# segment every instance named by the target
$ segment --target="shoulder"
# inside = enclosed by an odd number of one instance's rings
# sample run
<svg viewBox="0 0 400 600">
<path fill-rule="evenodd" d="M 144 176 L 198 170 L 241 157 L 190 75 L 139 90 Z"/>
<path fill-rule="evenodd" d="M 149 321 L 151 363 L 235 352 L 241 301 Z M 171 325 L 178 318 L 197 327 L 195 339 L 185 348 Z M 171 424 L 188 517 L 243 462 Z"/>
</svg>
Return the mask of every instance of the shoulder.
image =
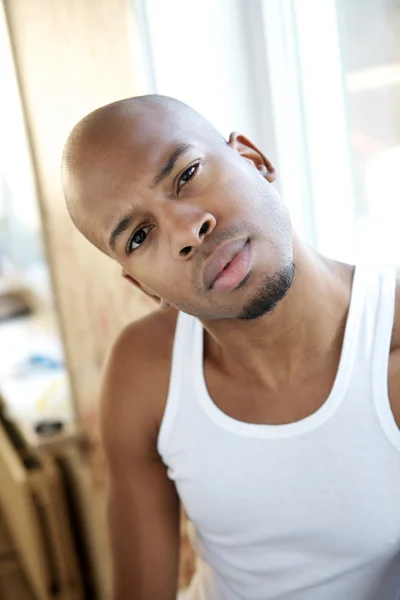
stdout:
<svg viewBox="0 0 400 600">
<path fill-rule="evenodd" d="M 120 364 L 124 365 L 128 364 L 132 367 L 132 356 L 138 361 L 145 363 L 157 361 L 165 357 L 173 340 L 178 313 L 175 309 L 169 308 L 165 310 L 157 310 L 142 318 L 127 325 L 121 332 L 116 339 L 109 354 L 109 360 L 114 361 L 118 360 Z"/>
<path fill-rule="evenodd" d="M 124 439 L 153 442 L 153 446 L 155 445 L 167 398 L 175 327 L 178 314 L 176 310 L 170 308 L 163 311 L 159 310 L 127 326 L 116 339 L 110 351 L 103 370 L 100 399 L 100 422 L 102 438 L 107 450 L 112 450 L 124 443 Z"/>
</svg>

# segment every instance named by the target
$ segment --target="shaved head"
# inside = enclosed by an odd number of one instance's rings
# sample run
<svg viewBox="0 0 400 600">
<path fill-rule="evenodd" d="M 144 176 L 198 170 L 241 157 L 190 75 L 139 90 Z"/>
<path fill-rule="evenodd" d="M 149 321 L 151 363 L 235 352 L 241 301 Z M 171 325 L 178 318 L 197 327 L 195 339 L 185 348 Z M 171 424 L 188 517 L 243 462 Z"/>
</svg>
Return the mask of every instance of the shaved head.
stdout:
<svg viewBox="0 0 400 600">
<path fill-rule="evenodd" d="M 211 144 L 225 144 L 225 139 L 211 123 L 189 106 L 176 99 L 160 95 L 146 95 L 120 100 L 97 109 L 86 116 L 75 126 L 68 138 L 64 148 L 62 160 L 62 182 L 68 210 L 75 225 L 89 240 L 104 252 L 109 253 L 109 249 L 104 245 L 93 214 L 97 204 L 106 201 L 119 191 L 118 173 L 126 167 L 126 158 L 130 161 L 141 160 L 139 156 L 142 148 L 151 153 L 151 146 L 158 146 L 169 139 L 173 131 L 179 129 L 206 139 Z"/>
<path fill-rule="evenodd" d="M 294 272 L 290 217 L 272 184 L 276 171 L 266 156 L 244 135 L 232 132 L 227 140 L 202 116 L 182 102 L 168 97 L 151 95 L 121 100 L 95 110 L 77 124 L 67 140 L 62 161 L 62 179 L 68 209 L 74 223 L 89 241 L 120 264 L 126 277 L 148 295 L 161 299 L 178 309 L 205 319 L 231 318 L 254 319 L 272 310 L 290 287 Z M 226 272 L 217 286 L 216 280 L 226 268 Z"/>
</svg>

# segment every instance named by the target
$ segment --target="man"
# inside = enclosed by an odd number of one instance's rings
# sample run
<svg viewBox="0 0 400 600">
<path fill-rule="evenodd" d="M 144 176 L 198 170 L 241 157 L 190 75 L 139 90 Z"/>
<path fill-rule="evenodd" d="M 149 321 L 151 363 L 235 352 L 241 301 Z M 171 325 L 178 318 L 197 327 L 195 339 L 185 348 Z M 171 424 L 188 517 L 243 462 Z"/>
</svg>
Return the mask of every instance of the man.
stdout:
<svg viewBox="0 0 400 600">
<path fill-rule="evenodd" d="M 276 171 L 265 155 L 242 134 L 232 133 L 228 142 L 203 118 L 181 102 L 165 97 L 147 96 L 115 102 L 86 116 L 71 133 L 64 152 L 63 175 L 65 193 L 72 220 L 88 239 L 122 266 L 124 277 L 164 308 L 129 326 L 116 340 L 105 371 L 101 404 L 102 435 L 109 466 L 109 516 L 114 568 L 114 600 L 173 600 L 177 594 L 179 497 L 195 527 L 199 566 L 188 597 L 206 600 L 399 600 L 400 588 L 400 290 L 391 269 L 371 269 L 345 264 L 323 257 L 306 245 L 292 229 L 288 211 L 272 186 Z"/>
</svg>

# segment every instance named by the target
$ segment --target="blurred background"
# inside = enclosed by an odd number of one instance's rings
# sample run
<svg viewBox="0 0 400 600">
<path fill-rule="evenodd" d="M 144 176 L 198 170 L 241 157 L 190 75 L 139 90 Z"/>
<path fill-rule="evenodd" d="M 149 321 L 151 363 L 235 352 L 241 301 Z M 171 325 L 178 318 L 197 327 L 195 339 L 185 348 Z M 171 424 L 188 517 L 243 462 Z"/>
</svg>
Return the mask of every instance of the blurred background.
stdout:
<svg viewBox="0 0 400 600">
<path fill-rule="evenodd" d="M 11 600 L 108 599 L 110 574 L 105 512 L 106 477 L 97 424 L 97 397 L 100 371 L 111 342 L 124 324 L 149 312 L 153 306 L 122 279 L 116 265 L 89 245 L 73 228 L 65 209 L 60 180 L 60 156 L 68 133 L 78 120 L 95 108 L 120 98 L 157 92 L 179 98 L 206 116 L 226 137 L 233 129 L 247 134 L 278 167 L 277 187 L 290 210 L 295 228 L 317 250 L 340 261 L 400 265 L 400 0 L 141 0 L 0 0 L 0 597 Z M 182 585 L 190 578 L 192 559 L 183 533 Z"/>
</svg>

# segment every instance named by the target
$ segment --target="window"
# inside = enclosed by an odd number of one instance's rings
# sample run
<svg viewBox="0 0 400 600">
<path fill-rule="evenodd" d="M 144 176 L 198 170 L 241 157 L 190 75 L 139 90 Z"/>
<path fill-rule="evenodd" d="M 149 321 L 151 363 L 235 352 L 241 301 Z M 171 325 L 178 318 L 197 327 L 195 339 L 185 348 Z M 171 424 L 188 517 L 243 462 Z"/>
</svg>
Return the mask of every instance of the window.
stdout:
<svg viewBox="0 0 400 600">
<path fill-rule="evenodd" d="M 310 0 L 292 0 L 287 2 L 287 12 L 290 16 L 298 68 L 299 88 L 297 101 L 302 111 L 305 153 L 307 157 L 316 246 L 328 255 L 348 261 L 400 264 L 400 239 L 398 226 L 400 213 L 400 62 L 400 3 L 396 0 L 322 0 L 317 3 Z M 272 3 L 267 0 L 264 4 L 264 12 Z M 282 16 L 285 25 L 290 18 Z"/>
<path fill-rule="evenodd" d="M 364 257 L 370 261 L 400 263 L 400 2 L 396 0 L 354 0 L 350 2 L 337 0 L 336 4 L 346 116 L 346 125 L 353 185 L 356 251 L 358 256 Z"/>
</svg>

